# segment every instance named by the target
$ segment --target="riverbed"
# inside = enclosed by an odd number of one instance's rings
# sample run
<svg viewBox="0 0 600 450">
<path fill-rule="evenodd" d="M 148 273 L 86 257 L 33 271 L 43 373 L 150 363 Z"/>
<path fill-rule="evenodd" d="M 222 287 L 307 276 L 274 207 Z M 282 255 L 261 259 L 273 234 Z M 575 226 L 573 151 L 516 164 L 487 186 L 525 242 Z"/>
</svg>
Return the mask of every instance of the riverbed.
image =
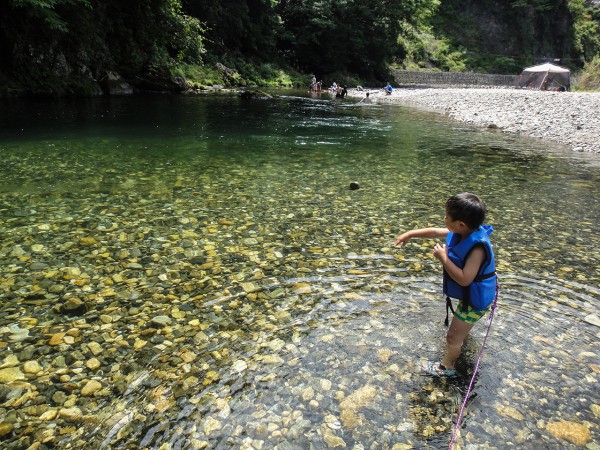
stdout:
<svg viewBox="0 0 600 450">
<path fill-rule="evenodd" d="M 64 101 L 9 102 L 0 112 L 0 433 L 4 449 L 28 449 L 304 449 L 309 448 L 446 449 L 489 324 L 487 315 L 474 329 L 458 362 L 459 377 L 453 381 L 430 378 L 419 370 L 424 361 L 438 359 L 443 350 L 445 312 L 439 263 L 432 255 L 434 241 L 414 241 L 400 250 L 392 244 L 399 233 L 417 227 L 443 225 L 445 199 L 456 192 L 475 191 L 487 202 L 500 279 L 500 295 L 488 344 L 456 443 L 462 448 L 597 448 L 600 442 L 600 317 L 600 214 L 598 154 L 573 152 L 565 145 L 464 124 L 437 113 L 391 104 L 365 105 L 323 96 L 308 99 L 304 93 L 285 92 L 272 99 L 245 100 L 231 95 L 155 96 Z"/>
</svg>

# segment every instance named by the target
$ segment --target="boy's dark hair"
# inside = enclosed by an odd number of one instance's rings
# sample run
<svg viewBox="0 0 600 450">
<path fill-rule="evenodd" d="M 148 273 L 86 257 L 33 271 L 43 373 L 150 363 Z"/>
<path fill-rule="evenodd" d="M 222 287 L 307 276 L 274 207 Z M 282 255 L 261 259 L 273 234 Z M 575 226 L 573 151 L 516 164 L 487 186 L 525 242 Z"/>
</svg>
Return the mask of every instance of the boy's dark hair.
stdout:
<svg viewBox="0 0 600 450">
<path fill-rule="evenodd" d="M 471 230 L 475 230 L 484 222 L 487 211 L 485 204 L 477 195 L 470 193 L 463 193 L 452 196 L 448 199 L 445 206 L 447 214 L 455 220 L 463 221 Z"/>
</svg>

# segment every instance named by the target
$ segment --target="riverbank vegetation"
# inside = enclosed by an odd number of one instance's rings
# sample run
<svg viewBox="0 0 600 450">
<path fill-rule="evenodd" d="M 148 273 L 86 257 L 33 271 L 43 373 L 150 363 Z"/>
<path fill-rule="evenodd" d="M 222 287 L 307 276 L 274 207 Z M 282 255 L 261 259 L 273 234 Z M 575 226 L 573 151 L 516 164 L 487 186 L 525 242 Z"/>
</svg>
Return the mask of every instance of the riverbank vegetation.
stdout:
<svg viewBox="0 0 600 450">
<path fill-rule="evenodd" d="M 334 81 L 351 84 L 381 83 L 388 77 L 390 67 L 424 70 L 467 71 L 516 74 L 524 67 L 555 58 L 574 71 L 598 66 L 590 63 L 600 55 L 600 9 L 597 2 L 586 0 L 514 0 L 506 3 L 493 0 L 319 0 L 300 2 L 288 0 L 104 0 L 8 0 L 0 4 L 0 95 L 94 95 L 109 89 L 104 82 L 117 74 L 134 88 L 156 90 L 181 90 L 187 87 L 267 85 L 306 85 L 313 74 L 327 84 Z"/>
</svg>

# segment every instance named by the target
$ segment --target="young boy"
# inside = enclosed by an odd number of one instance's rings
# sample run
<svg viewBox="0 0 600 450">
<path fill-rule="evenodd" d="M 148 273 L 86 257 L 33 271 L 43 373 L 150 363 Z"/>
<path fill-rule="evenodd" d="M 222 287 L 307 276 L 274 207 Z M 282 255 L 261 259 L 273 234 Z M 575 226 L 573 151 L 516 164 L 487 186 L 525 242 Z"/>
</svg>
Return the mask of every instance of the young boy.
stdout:
<svg viewBox="0 0 600 450">
<path fill-rule="evenodd" d="M 450 377 L 456 375 L 455 363 L 459 356 L 463 342 L 474 325 L 487 311 L 496 297 L 496 279 L 494 255 L 489 237 L 493 230 L 491 226 L 483 224 L 487 210 L 482 200 L 474 194 L 462 193 L 448 198 L 445 207 L 445 228 L 426 228 L 409 231 L 400 235 L 396 241 L 396 245 L 404 246 L 411 238 L 446 238 L 446 245 L 435 244 L 434 255 L 442 264 L 444 270 L 443 291 L 451 308 L 450 296 L 460 300 L 446 336 L 446 349 L 442 360 L 437 362 L 429 362 L 425 370 L 429 375 Z"/>
</svg>

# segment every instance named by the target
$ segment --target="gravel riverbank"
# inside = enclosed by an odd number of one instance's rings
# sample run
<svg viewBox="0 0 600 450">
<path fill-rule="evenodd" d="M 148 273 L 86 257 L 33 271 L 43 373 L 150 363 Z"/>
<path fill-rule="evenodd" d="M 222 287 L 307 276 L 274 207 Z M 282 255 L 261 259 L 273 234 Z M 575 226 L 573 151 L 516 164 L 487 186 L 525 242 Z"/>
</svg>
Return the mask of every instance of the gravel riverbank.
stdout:
<svg viewBox="0 0 600 450">
<path fill-rule="evenodd" d="M 378 103 L 390 103 L 432 109 L 446 114 L 453 119 L 480 126 L 500 129 L 504 131 L 550 140 L 568 145 L 575 151 L 583 152 L 600 153 L 600 93 L 556 92 L 521 90 L 507 88 L 497 89 L 482 88 L 416 89 L 394 89 L 393 95 L 385 96 L 381 90 L 370 90 L 372 99 Z M 353 90 L 350 95 L 356 97 L 364 97 L 365 92 Z"/>
</svg>

